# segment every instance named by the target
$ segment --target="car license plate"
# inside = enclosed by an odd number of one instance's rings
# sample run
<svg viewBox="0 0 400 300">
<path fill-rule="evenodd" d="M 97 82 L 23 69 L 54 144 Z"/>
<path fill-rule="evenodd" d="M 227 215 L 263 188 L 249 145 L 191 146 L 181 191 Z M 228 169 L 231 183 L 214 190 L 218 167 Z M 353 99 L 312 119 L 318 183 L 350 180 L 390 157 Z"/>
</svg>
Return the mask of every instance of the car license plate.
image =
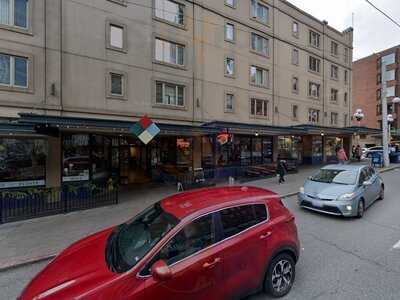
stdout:
<svg viewBox="0 0 400 300">
<path fill-rule="evenodd" d="M 314 207 L 322 208 L 323 207 L 323 203 L 322 203 L 318 201 L 313 201 L 312 203 Z"/>
</svg>

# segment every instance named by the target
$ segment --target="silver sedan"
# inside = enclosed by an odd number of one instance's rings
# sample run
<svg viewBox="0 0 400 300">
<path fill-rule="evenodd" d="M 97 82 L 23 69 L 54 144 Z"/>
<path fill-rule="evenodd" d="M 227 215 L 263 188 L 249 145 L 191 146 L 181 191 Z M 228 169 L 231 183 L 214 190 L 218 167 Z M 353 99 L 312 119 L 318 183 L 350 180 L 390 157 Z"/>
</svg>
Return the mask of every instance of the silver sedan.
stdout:
<svg viewBox="0 0 400 300">
<path fill-rule="evenodd" d="M 315 175 L 308 178 L 303 187 L 301 187 L 298 196 L 299 205 L 303 208 L 328 214 L 349 217 L 362 217 L 366 208 L 367 208 L 374 202 L 379 199 L 383 199 L 385 186 L 383 180 L 373 168 L 363 165 L 328 165 L 319 170 Z"/>
</svg>

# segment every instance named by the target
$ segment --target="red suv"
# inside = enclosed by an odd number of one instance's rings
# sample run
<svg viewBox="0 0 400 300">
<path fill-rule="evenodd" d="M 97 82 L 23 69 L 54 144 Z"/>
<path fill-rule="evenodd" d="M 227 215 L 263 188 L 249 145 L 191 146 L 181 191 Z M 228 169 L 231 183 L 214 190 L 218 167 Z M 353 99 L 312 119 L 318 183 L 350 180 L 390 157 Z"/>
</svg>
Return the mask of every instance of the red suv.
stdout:
<svg viewBox="0 0 400 300">
<path fill-rule="evenodd" d="M 205 189 L 178 194 L 167 198 L 150 207 L 126 223 L 90 236 L 72 245 L 55 258 L 46 268 L 35 277 L 20 296 L 20 300 L 36 299 L 45 300 L 82 299 L 111 300 L 144 300 L 171 299 L 175 300 L 216 299 L 239 299 L 259 291 L 264 290 L 276 297 L 286 295 L 291 289 L 295 276 L 295 267 L 299 254 L 299 243 L 294 217 L 284 206 L 278 196 L 270 191 L 253 187 L 225 187 Z"/>
</svg>

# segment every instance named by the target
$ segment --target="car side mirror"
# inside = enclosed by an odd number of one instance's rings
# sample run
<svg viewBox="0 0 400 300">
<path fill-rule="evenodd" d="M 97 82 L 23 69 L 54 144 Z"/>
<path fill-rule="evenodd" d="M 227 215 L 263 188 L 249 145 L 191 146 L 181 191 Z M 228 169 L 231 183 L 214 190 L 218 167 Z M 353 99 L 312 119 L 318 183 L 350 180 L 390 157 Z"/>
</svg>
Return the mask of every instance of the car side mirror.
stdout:
<svg viewBox="0 0 400 300">
<path fill-rule="evenodd" d="M 172 278 L 172 274 L 171 270 L 164 260 L 159 260 L 155 262 L 151 268 L 151 274 L 155 280 L 164 281 L 171 279 Z"/>
<path fill-rule="evenodd" d="M 371 181 L 367 180 L 369 181 L 364 181 L 363 184 L 363 186 L 366 186 L 364 187 L 369 186 L 372 184 Z"/>
</svg>

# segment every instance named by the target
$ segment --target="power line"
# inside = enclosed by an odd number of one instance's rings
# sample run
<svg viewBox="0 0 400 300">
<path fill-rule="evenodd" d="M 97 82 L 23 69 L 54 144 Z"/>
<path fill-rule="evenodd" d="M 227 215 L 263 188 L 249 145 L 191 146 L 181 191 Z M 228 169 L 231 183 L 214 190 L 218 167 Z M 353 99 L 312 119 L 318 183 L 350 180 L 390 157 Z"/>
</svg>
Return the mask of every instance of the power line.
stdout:
<svg viewBox="0 0 400 300">
<path fill-rule="evenodd" d="M 379 8 L 374 4 L 370 1 L 368 0 L 364 0 L 375 9 L 382 14 L 397 26 L 400 28 L 400 23 L 399 23 L 395 20 L 389 15 Z"/>
</svg>

